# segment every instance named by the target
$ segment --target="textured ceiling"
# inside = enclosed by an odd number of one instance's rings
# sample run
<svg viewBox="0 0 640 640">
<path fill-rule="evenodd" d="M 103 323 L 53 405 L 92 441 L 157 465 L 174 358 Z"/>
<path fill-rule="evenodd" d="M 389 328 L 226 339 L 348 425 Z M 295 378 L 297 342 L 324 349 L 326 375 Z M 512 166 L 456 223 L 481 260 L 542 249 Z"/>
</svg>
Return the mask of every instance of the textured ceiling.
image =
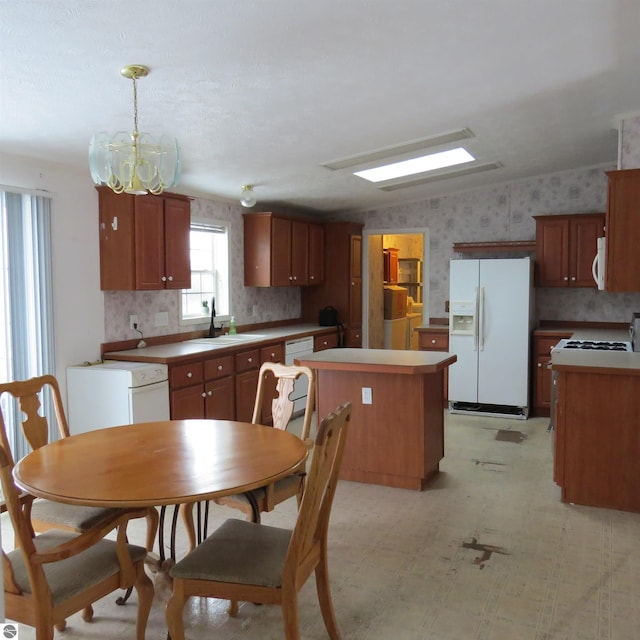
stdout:
<svg viewBox="0 0 640 640">
<path fill-rule="evenodd" d="M 135 62 L 152 68 L 149 76 L 138 83 L 140 130 L 177 136 L 182 150 L 184 174 L 176 191 L 236 201 L 243 183 L 254 183 L 258 203 L 327 211 L 361 210 L 420 200 L 444 193 L 556 171 L 617 161 L 617 117 L 640 111 L 640 1 L 624 0 L 177 0 L 1 0 L 0 5 L 0 151 L 87 168 L 87 147 L 94 132 L 132 129 L 132 86 L 118 74 L 121 67 Z M 499 169 L 387 192 L 352 175 L 348 169 L 330 170 L 322 164 L 466 127 L 475 134 L 466 147 L 482 162 L 501 162 Z"/>
</svg>

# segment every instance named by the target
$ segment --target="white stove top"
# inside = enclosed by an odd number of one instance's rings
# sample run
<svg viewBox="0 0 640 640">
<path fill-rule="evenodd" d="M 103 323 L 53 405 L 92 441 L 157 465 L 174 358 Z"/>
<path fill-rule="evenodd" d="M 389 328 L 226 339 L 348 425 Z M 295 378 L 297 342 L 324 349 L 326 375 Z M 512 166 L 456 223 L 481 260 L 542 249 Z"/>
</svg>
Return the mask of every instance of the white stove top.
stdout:
<svg viewBox="0 0 640 640">
<path fill-rule="evenodd" d="M 633 352 L 632 343 L 629 341 L 616 341 L 594 340 L 586 340 L 562 339 L 554 348 L 554 350 L 566 349 L 575 350 L 617 351 L 626 352 Z"/>
</svg>

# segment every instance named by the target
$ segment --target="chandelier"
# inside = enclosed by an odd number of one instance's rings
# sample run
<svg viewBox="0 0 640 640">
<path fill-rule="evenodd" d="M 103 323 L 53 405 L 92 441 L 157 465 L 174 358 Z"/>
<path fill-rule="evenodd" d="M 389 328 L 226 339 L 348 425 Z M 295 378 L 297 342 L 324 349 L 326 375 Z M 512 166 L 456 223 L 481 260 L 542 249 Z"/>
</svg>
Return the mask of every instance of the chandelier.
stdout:
<svg viewBox="0 0 640 640">
<path fill-rule="evenodd" d="M 92 179 L 96 185 L 106 185 L 116 193 L 125 193 L 141 195 L 149 192 L 156 195 L 161 194 L 165 188 L 169 188 L 177 184 L 179 178 L 181 165 L 179 148 L 176 139 L 164 134 L 157 138 L 138 130 L 137 80 L 148 75 L 150 69 L 141 65 L 129 65 L 121 69 L 121 75 L 133 81 L 134 126 L 132 133 L 120 131 L 111 136 L 106 132 L 98 132 L 91 140 L 89 151 L 89 162 Z"/>
</svg>

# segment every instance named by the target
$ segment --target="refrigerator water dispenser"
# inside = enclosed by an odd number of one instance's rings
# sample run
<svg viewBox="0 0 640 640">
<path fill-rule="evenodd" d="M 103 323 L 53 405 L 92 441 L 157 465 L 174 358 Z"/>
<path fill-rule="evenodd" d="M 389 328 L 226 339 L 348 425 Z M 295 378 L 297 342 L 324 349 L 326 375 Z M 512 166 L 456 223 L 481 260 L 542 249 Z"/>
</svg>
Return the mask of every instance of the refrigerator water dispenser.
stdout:
<svg viewBox="0 0 640 640">
<path fill-rule="evenodd" d="M 450 302 L 450 335 L 474 335 L 475 323 L 475 312 L 476 306 L 475 302 L 469 301 Z"/>
</svg>

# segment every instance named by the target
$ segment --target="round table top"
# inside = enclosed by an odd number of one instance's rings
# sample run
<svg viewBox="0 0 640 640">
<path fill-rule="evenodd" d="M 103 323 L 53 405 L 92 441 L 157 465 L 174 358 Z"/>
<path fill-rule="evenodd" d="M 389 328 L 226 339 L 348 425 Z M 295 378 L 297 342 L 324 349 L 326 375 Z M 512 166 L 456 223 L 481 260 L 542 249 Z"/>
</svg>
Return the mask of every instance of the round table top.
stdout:
<svg viewBox="0 0 640 640">
<path fill-rule="evenodd" d="M 301 438 L 282 430 L 248 423 L 219 420 L 174 420 L 133 424 L 82 433 L 50 443 L 30 453 L 15 465 L 13 473 L 17 486 L 33 495 L 63 503 L 107 507 L 136 507 L 186 503 L 243 492 L 264 486 L 286 476 L 307 458 L 308 450 Z"/>
</svg>

